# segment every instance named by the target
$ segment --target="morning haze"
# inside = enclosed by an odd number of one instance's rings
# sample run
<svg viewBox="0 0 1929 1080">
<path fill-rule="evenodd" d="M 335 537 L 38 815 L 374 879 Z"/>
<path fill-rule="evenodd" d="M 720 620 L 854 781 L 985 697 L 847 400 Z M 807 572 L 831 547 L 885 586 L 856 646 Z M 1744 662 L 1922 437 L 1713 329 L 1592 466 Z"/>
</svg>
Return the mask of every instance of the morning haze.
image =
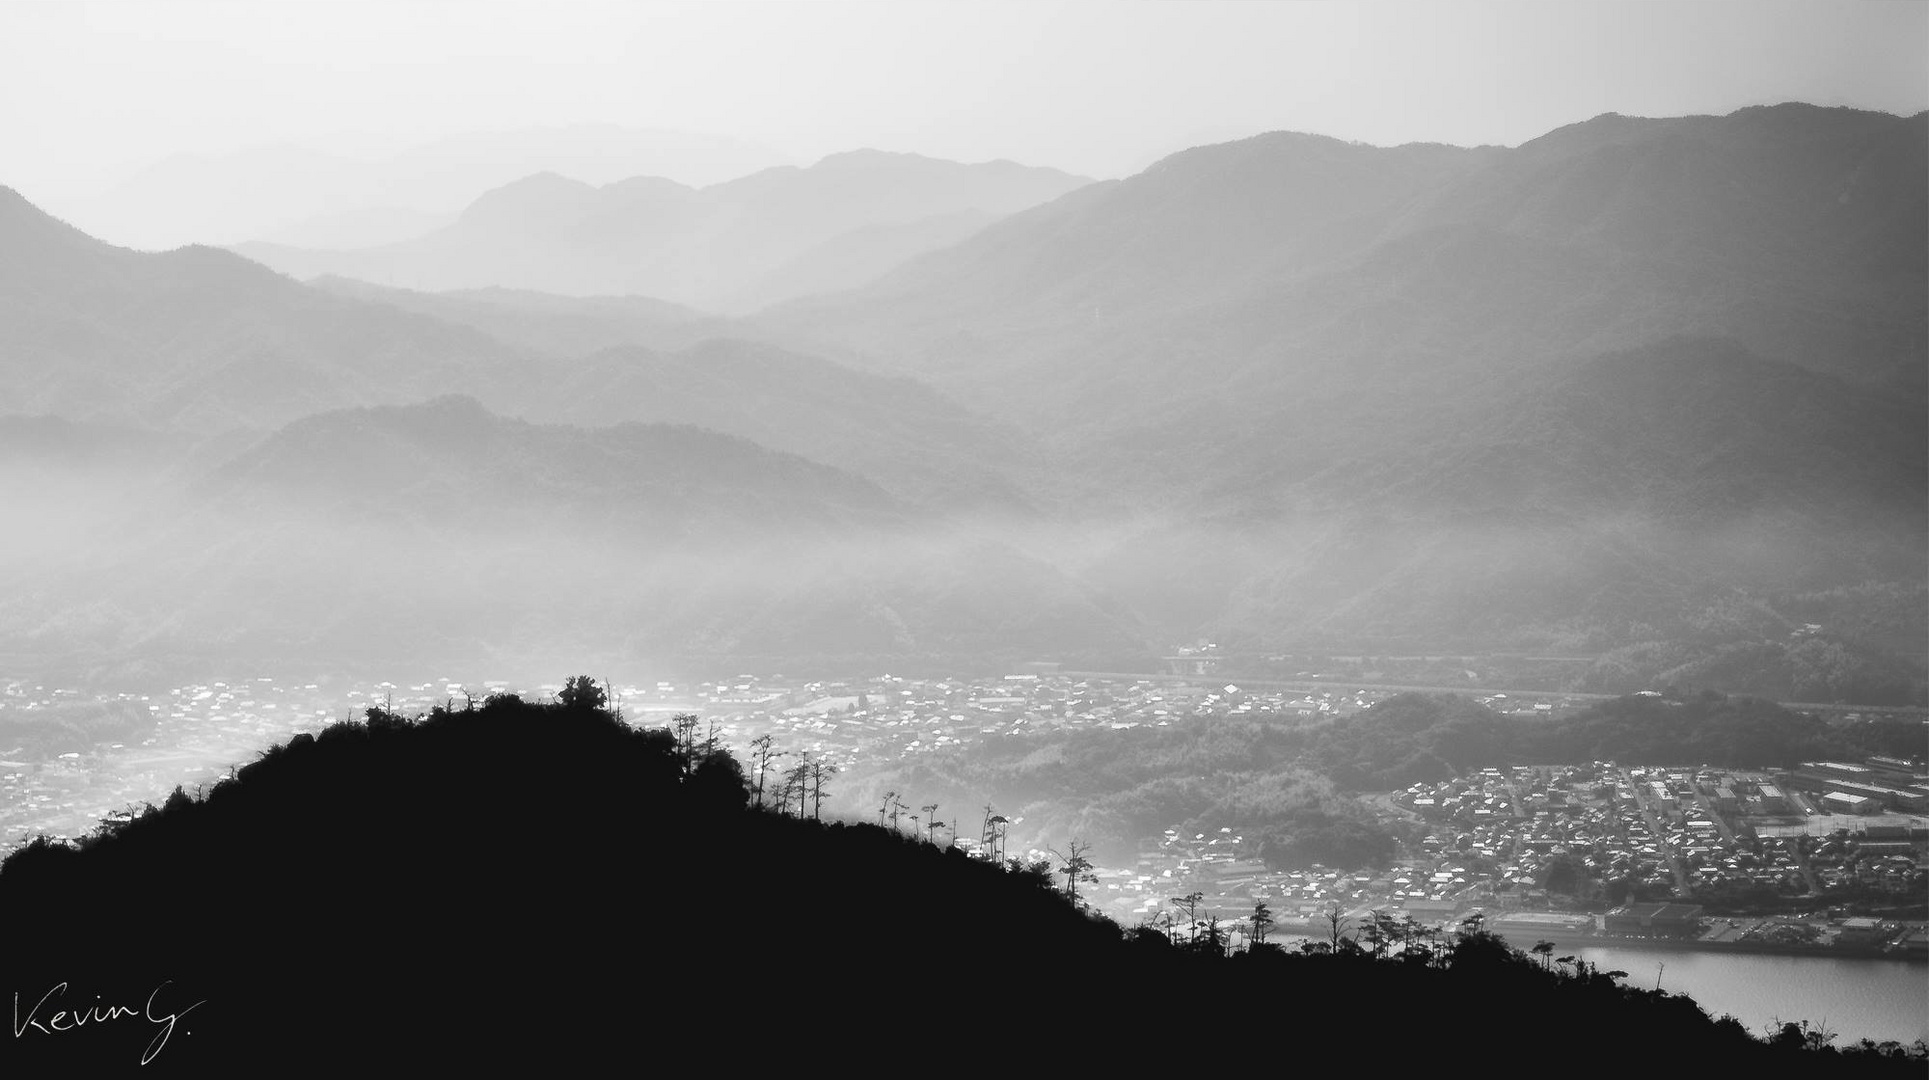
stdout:
<svg viewBox="0 0 1929 1080">
<path fill-rule="evenodd" d="M 84 944 L 21 944 L 11 1052 L 43 1065 L 256 1062 L 333 1030 L 326 1057 L 397 1045 L 585 1068 L 639 1022 L 773 963 L 764 933 L 805 945 L 824 1009 L 864 1010 L 882 984 L 1000 1006 L 992 1048 L 1036 1048 L 1031 1030 L 1113 1031 L 1124 992 L 1191 984 L 1216 1001 L 1277 1001 L 1337 1057 L 1374 1043 L 1360 998 L 1473 1031 L 1505 1002 L 1524 1048 L 1574 1061 L 1568 1015 L 1597 1016 L 1685 1069 L 1907 1076 L 1929 1058 L 1920 972 L 1929 926 L 1929 6 L 1922 3 L 1033 3 L 165 3 L 0 5 L 0 507 L 0 895 L 0 926 L 99 925 Z M 528 1026 L 480 1031 L 466 996 L 496 984 L 522 998 L 570 984 L 598 997 L 567 1050 Z M 350 968 L 434 1004 L 419 1014 L 377 1003 L 353 1032 L 318 1017 L 357 994 Z M 186 942 L 275 942 L 250 959 L 112 928 L 134 895 Z M 997 989 L 1034 967 L 1101 988 L 1042 1008 Z M 1156 1062 L 1166 1046 L 1095 1033 L 1093 1061 Z M 861 1053 L 919 1061 L 910 1029 L 850 1037 Z M 814 1039 L 845 1020 L 806 1010 L 767 1030 Z M 700 1038 L 733 1038 L 734 1004 L 690 1021 Z M 163 1023 L 133 1007 L 167 980 L 181 998 Z M 1828 1027 L 1784 1022 L 1853 999 Z"/>
</svg>

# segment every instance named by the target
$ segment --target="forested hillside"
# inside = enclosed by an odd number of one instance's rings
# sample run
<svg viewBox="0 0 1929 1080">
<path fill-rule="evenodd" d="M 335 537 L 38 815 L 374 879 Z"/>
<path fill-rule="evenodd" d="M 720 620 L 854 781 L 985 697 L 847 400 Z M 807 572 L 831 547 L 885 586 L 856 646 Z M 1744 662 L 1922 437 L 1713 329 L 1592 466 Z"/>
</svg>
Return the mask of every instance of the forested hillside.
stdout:
<svg viewBox="0 0 1929 1080">
<path fill-rule="evenodd" d="M 865 1061 L 931 1052 L 934 1040 L 960 1054 L 1028 1060 L 1073 1048 L 1088 1067 L 1181 1063 L 1197 1056 L 1189 1036 L 1123 1030 L 1119 1022 L 1176 985 L 1202 996 L 1267 1003 L 1306 1052 L 1343 1060 L 1375 1042 L 1387 1015 L 1428 1015 L 1450 1030 L 1474 1030 L 1505 1000 L 1514 1054 L 1572 1055 L 1571 1016 L 1643 1032 L 1644 1045 L 1681 1066 L 1832 1075 L 1916 1075 L 1921 1061 L 1901 1050 L 1809 1051 L 1800 1025 L 1766 1043 L 1731 1021 L 1713 1022 L 1687 999 L 1625 986 L 1620 973 L 1534 963 L 1474 926 L 1388 954 L 1344 943 L 1290 954 L 1269 947 L 1227 956 L 1215 933 L 1178 942 L 1081 914 L 1045 873 L 993 866 L 867 825 L 824 824 L 754 808 L 740 766 L 694 730 L 633 729 L 604 710 L 601 688 L 573 678 L 555 705 L 500 698 L 411 720 L 378 711 L 271 749 L 197 798 L 181 793 L 74 846 L 35 842 L 0 863 L 0 919 L 34 929 L 11 946 L 8 971 L 20 1002 L 0 1059 L 14 1070 L 228 1072 L 298 1056 L 304 1068 L 589 1068 L 620 1060 L 688 1064 L 692 1053 L 772 1054 L 847 1041 Z M 1375 1068 L 1422 1067 L 1436 1051 L 1419 1043 L 1370 1051 Z M 1619 1074 L 1619 1062 L 1569 1066 L 1578 1076 Z M 1061 984 L 1049 1005 L 1025 988 Z"/>
<path fill-rule="evenodd" d="M 1171 828 L 1187 834 L 1230 828 L 1257 843 L 1275 867 L 1380 867 L 1390 864 L 1398 830 L 1356 798 L 1492 766 L 1612 761 L 1625 765 L 1716 765 L 1741 768 L 1785 768 L 1810 759 L 1853 760 L 1868 754 L 1921 755 L 1921 724 L 1908 719 L 1882 719 L 1839 728 L 1759 699 L 1705 693 L 1682 700 L 1630 695 L 1552 719 L 1501 714 L 1469 698 L 1407 692 L 1348 717 L 1186 716 L 1163 724 L 1002 735 L 903 764 L 861 771 L 845 807 L 873 806 L 887 789 L 957 807 L 989 802 L 1021 822 L 1025 842 L 1061 844 L 1080 837 L 1113 863 L 1129 863 Z"/>
</svg>

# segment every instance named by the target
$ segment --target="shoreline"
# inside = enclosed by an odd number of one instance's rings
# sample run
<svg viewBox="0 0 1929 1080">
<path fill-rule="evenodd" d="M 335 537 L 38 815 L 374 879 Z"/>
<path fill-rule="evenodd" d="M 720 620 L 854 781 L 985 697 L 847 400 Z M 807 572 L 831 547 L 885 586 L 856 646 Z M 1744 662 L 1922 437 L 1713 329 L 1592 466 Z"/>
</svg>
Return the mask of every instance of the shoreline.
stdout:
<svg viewBox="0 0 1929 1080">
<path fill-rule="evenodd" d="M 1648 937 L 1602 934 L 1577 934 L 1559 931 L 1534 935 L 1496 931 L 1508 944 L 1528 949 L 1536 941 L 1548 941 L 1562 948 L 1618 948 L 1722 954 L 1735 953 L 1833 959 L 1887 961 L 1921 965 L 1929 962 L 1929 956 L 1885 949 L 1879 946 L 1845 947 L 1822 944 L 1813 945 L 1747 940 L 1708 940 L 1697 938 Z"/>
<path fill-rule="evenodd" d="M 1699 938 L 1660 937 L 1579 933 L 1551 928 L 1548 932 L 1493 931 L 1511 946 L 1526 952 L 1538 941 L 1547 941 L 1564 950 L 1587 948 L 1615 948 L 1724 954 L 1775 955 L 1806 958 L 1885 961 L 1919 965 L 1929 964 L 1929 955 L 1885 949 L 1879 946 L 1845 947 L 1824 944 L 1810 945 L 1748 940 L 1707 940 Z M 1331 934 L 1327 925 L 1281 920 L 1274 924 L 1273 933 L 1324 940 Z M 1357 940 L 1357 932 L 1347 934 Z"/>
</svg>

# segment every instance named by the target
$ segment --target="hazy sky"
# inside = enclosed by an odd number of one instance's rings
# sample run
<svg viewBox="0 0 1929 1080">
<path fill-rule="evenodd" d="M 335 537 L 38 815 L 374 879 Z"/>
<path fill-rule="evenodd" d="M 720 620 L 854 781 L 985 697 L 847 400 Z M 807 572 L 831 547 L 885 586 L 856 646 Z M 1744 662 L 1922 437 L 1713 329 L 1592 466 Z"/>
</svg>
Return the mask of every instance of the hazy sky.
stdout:
<svg viewBox="0 0 1929 1080">
<path fill-rule="evenodd" d="M 745 136 L 801 162 L 862 145 L 967 160 L 1007 158 L 1105 177 L 1125 174 L 1176 148 L 1283 128 L 1386 144 L 1414 141 L 1516 144 L 1557 126 L 1609 111 L 1658 117 L 1796 99 L 1909 113 L 1929 108 L 1929 2 L 1828 0 L 1717 2 L 1166 2 L 545 2 L 46 2 L 0 1 L 0 183 L 86 183 L 177 152 L 221 152 L 279 142 L 335 150 L 367 149 L 466 131 L 597 123 Z"/>
</svg>

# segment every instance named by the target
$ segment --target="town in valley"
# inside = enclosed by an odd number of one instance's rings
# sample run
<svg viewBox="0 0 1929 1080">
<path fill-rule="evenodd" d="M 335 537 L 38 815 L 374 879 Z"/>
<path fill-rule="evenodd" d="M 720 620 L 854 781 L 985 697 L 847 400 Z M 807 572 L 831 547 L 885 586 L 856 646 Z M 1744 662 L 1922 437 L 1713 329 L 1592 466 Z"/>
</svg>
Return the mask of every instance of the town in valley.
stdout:
<svg viewBox="0 0 1929 1080">
<path fill-rule="evenodd" d="M 1264 904 L 1277 933 L 1313 938 L 1393 920 L 1438 933 L 1475 917 L 1516 944 L 1630 941 L 1675 947 L 1929 958 L 1929 934 L 1921 920 L 1882 916 L 1883 900 L 1902 906 L 1929 888 L 1929 779 L 1920 763 L 1879 757 L 1861 761 L 1813 761 L 1785 771 L 1741 771 L 1706 763 L 1642 768 L 1602 761 L 1483 768 L 1363 799 L 1408 836 L 1390 865 L 1372 868 L 1270 867 L 1237 823 L 1146 838 L 1129 862 L 1093 866 L 1080 902 L 1124 925 L 1146 924 L 1181 933 L 1217 919 L 1234 947 L 1247 939 L 1256 907 Z M 1394 694 L 1392 689 L 1237 684 L 1199 675 L 1117 676 L 1071 673 L 1041 662 L 1002 676 L 940 679 L 887 675 L 831 681 L 745 676 L 714 681 L 616 683 L 610 701 L 632 725 L 663 727 L 690 715 L 747 763 L 755 739 L 849 774 L 1036 732 L 1185 724 L 1206 717 L 1248 717 L 1286 725 L 1353 715 Z M 0 745 L 0 845 L 9 850 L 38 835 L 75 840 L 165 799 L 177 786 L 200 792 L 272 745 L 377 708 L 408 716 L 506 693 L 546 698 L 563 688 L 446 679 L 366 684 L 253 676 L 132 693 L 94 694 L 17 679 L 0 681 L 0 744 L 34 713 L 95 715 L 105 733 L 56 744 Z M 862 812 L 864 818 L 984 857 L 1001 841 L 990 810 L 952 809 L 947 823 L 900 813 L 912 801 Z M 1696 898 L 1750 895 L 1814 898 L 1808 910 L 1739 916 Z M 1482 696 L 1497 711 L 1551 717 L 1582 703 L 1559 693 Z M 1619 886 L 1577 911 L 1571 897 L 1602 878 Z M 1050 849 L 1006 847 L 1000 856 L 1050 861 Z"/>
</svg>

